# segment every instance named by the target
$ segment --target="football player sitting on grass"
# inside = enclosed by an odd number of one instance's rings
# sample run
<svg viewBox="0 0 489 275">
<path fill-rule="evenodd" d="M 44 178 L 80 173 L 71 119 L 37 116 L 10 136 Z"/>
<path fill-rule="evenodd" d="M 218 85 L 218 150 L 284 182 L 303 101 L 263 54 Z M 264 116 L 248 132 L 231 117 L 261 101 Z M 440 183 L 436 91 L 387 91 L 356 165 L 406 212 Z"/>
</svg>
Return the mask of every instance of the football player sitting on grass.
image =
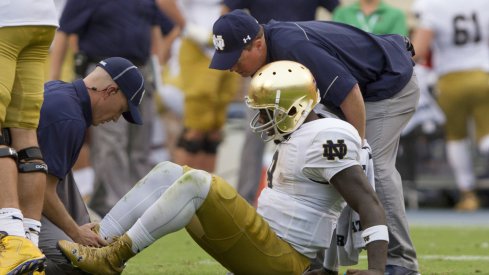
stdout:
<svg viewBox="0 0 489 275">
<path fill-rule="evenodd" d="M 288 61 L 278 61 L 267 65 L 258 71 L 253 78 L 246 100 L 247 106 L 258 111 L 250 126 L 266 140 L 273 140 L 277 146 L 268 174 L 268 186 L 262 192 L 256 209 L 239 196 L 234 188 L 221 178 L 204 171 L 168 162 L 160 163 L 133 188 L 100 222 L 99 235 L 112 244 L 101 248 L 89 247 L 66 241 L 59 241 L 59 247 L 74 265 L 87 272 L 101 274 L 117 274 L 122 272 L 125 262 L 163 236 L 184 228 L 201 247 L 232 273 L 241 274 L 338 274 L 334 267 L 328 266 L 318 271 L 310 271 L 311 260 L 315 259 L 318 252 L 326 250 L 337 241 L 333 236 L 340 214 L 346 203 L 359 214 L 363 229 L 362 235 L 368 254 L 368 270 L 349 270 L 346 274 L 384 274 L 387 254 L 388 234 L 384 210 L 362 168 L 360 158 L 369 151 L 362 149 L 362 141 L 355 128 L 346 122 L 335 118 L 319 118 L 313 110 L 319 99 L 316 83 L 309 70 L 299 63 Z"/>
</svg>

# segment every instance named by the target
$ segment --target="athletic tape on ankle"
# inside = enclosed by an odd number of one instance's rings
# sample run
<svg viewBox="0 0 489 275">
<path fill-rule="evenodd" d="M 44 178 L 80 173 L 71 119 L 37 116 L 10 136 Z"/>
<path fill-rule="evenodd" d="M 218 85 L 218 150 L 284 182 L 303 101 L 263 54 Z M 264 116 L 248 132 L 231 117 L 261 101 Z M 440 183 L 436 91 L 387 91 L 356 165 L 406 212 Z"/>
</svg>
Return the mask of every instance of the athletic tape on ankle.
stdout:
<svg viewBox="0 0 489 275">
<path fill-rule="evenodd" d="M 369 244 L 371 242 L 381 240 L 389 242 L 388 229 L 386 225 L 377 225 L 365 229 L 361 235 L 364 241 L 365 241 L 365 245 Z"/>
</svg>

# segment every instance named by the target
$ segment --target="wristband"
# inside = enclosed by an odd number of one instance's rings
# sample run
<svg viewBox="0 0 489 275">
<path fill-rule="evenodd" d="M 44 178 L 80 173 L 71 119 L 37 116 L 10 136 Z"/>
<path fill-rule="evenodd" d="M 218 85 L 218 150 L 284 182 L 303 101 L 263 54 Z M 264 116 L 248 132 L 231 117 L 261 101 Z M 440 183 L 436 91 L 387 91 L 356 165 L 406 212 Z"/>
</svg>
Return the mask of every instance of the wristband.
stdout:
<svg viewBox="0 0 489 275">
<path fill-rule="evenodd" d="M 365 245 L 369 244 L 371 242 L 381 240 L 389 242 L 389 240 L 388 229 L 386 225 L 377 225 L 364 229 L 361 235 L 364 241 L 365 241 Z"/>
</svg>

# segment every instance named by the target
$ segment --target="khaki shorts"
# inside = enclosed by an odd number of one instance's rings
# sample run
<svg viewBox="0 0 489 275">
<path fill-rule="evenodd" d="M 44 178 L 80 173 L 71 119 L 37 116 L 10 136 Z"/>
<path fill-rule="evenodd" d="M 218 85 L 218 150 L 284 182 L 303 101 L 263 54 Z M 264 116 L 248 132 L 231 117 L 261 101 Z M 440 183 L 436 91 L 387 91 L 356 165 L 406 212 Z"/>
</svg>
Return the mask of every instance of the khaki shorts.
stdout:
<svg viewBox="0 0 489 275">
<path fill-rule="evenodd" d="M 0 123 L 2 128 L 13 128 L 36 129 L 38 125 L 41 107 L 43 100 L 44 68 L 49 49 L 55 33 L 56 28 L 52 26 L 20 26 L 18 27 L 4 27 L 0 28 Z"/>
<path fill-rule="evenodd" d="M 295 250 L 286 242 L 279 238 L 264 219 L 227 183 L 217 176 L 213 176 L 211 188 L 206 199 L 203 204 L 198 210 L 192 221 L 186 228 L 189 233 L 200 246 L 230 271 L 236 274 L 301 274 L 310 266 L 310 260 Z"/>
<path fill-rule="evenodd" d="M 227 108 L 229 104 L 235 97 L 240 85 L 240 76 L 227 71 L 209 69 L 210 59 L 201 49 L 198 45 L 187 39 L 183 39 L 181 44 L 179 61 L 180 65 L 181 88 L 184 93 L 184 126 L 190 129 L 204 131 L 211 131 L 221 129 L 225 122 L 227 117 Z"/>
<path fill-rule="evenodd" d="M 439 92 L 438 98 L 438 102 L 446 117 L 445 131 L 447 140 L 461 140 L 468 136 L 468 126 L 469 119 L 473 118 L 475 123 L 476 137 L 478 141 L 484 136 L 489 135 L 489 119 L 487 119 L 487 115 L 489 108 L 489 73 L 482 71 L 468 71 L 464 72 L 456 72 L 447 74 L 441 77 L 436 85 Z"/>
</svg>

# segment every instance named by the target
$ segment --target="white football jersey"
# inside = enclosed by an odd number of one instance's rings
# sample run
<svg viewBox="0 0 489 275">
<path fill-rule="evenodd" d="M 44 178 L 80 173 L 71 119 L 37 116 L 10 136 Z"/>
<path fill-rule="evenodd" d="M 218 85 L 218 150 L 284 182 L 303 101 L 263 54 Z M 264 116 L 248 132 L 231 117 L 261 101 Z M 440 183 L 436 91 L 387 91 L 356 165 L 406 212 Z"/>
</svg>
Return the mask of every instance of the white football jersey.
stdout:
<svg viewBox="0 0 489 275">
<path fill-rule="evenodd" d="M 485 0 L 418 0 L 414 3 L 413 12 L 419 16 L 419 27 L 423 29 L 429 29 L 435 33 L 434 40 L 432 46 L 434 70 L 439 76 L 450 72 L 477 69 L 481 69 L 489 72 L 489 1 Z"/>
<path fill-rule="evenodd" d="M 220 17 L 221 13 L 221 0 L 181 0 L 183 1 L 176 1 L 180 8 L 182 15 L 185 19 L 187 24 L 192 24 L 199 27 L 202 32 L 207 32 L 210 41 L 212 33 L 212 28 L 215 21 Z M 211 58 L 215 50 L 213 46 L 210 43 L 207 47 L 201 46 L 202 51 L 210 58 Z"/>
<path fill-rule="evenodd" d="M 359 158 L 361 147 L 361 140 L 355 128 L 351 125 L 341 120 L 333 118 L 323 118 L 303 124 L 300 128 L 291 134 L 290 138 L 278 145 L 271 164 L 267 172 L 268 187 L 263 190 L 258 201 L 258 211 L 269 223 L 278 236 L 286 240 L 299 252 L 311 258 L 316 256 L 317 251 L 329 247 L 331 240 L 331 234 L 335 227 L 338 218 L 345 204 L 343 198 L 329 182 L 336 173 L 354 165 L 359 165 Z"/>
<path fill-rule="evenodd" d="M 40 26 L 42 25 L 59 27 L 58 20 L 57 11 L 53 0 L 0 0 L 0 27 L 15 26 Z"/>
</svg>

